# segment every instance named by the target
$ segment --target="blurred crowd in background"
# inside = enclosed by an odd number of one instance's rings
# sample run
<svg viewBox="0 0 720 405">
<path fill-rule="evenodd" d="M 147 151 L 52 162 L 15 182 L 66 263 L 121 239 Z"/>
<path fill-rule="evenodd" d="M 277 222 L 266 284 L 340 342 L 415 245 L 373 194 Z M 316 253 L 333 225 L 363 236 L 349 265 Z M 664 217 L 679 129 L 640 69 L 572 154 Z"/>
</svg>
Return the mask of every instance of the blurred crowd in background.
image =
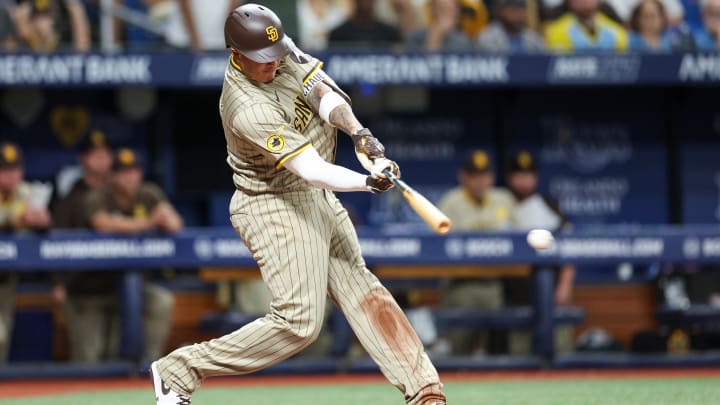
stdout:
<svg viewBox="0 0 720 405">
<path fill-rule="evenodd" d="M 321 51 L 334 48 L 361 48 L 415 51 L 461 51 L 526 53 L 533 52 L 628 51 L 657 52 L 714 51 L 720 44 L 720 0 L 296 0 L 255 1 L 273 9 L 281 17 L 286 32 L 306 51 Z M 244 1 L 234 0 L 0 0 L 0 47 L 6 51 L 34 51 L 38 52 L 110 50 L 176 50 L 211 51 L 225 49 L 222 27 L 228 12 Z"/>
</svg>

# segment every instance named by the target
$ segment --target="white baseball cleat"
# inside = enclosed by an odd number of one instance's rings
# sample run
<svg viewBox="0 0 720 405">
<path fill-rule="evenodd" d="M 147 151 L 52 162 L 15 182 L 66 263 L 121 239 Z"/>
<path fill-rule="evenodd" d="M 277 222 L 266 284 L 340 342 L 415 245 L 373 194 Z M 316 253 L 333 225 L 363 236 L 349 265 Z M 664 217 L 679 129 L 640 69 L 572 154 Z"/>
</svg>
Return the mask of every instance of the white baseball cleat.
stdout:
<svg viewBox="0 0 720 405">
<path fill-rule="evenodd" d="M 161 379 L 158 371 L 156 362 L 152 362 L 150 372 L 155 393 L 157 405 L 191 405 L 191 400 L 190 396 L 180 394 L 174 391 Z"/>
</svg>

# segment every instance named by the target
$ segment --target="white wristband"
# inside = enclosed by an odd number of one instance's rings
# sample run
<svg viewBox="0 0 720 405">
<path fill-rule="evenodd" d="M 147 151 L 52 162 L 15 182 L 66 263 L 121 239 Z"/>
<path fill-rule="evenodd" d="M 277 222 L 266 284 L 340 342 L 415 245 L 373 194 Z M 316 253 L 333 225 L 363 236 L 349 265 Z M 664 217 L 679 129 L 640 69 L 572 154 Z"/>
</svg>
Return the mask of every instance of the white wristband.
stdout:
<svg viewBox="0 0 720 405">
<path fill-rule="evenodd" d="M 329 114 L 337 107 L 344 104 L 349 105 L 345 99 L 337 93 L 333 91 L 325 94 L 321 99 L 319 107 L 319 116 L 326 122 L 330 124 Z"/>
</svg>

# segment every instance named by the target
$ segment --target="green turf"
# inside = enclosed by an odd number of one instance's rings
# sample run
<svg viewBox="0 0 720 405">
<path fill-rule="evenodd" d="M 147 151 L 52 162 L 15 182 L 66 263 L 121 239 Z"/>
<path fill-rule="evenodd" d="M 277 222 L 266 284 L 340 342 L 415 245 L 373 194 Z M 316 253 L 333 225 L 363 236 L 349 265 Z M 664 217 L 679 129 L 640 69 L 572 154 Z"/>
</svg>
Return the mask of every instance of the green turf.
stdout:
<svg viewBox="0 0 720 405">
<path fill-rule="evenodd" d="M 699 405 L 720 404 L 720 380 L 709 378 L 687 379 L 639 379 L 617 380 L 561 380 L 466 383 L 447 383 L 446 390 L 450 405 L 513 404 L 551 405 L 620 404 L 653 404 L 688 404 Z M 281 387 L 203 388 L 192 398 L 195 405 L 245 404 L 258 405 L 397 405 L 404 404 L 398 391 L 386 384 Z M 146 390 L 128 390 L 77 394 L 27 399 L 0 400 L 2 405 L 127 405 L 154 404 L 152 392 Z"/>
</svg>

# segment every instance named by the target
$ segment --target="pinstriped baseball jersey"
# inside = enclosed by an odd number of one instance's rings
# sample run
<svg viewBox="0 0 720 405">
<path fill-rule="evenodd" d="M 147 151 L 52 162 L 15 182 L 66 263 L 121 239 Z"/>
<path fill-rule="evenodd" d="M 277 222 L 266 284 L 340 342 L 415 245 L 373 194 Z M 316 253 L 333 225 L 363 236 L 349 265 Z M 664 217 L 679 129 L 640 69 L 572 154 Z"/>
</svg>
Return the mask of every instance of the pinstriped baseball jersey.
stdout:
<svg viewBox="0 0 720 405">
<path fill-rule="evenodd" d="M 336 146 L 336 129 L 326 123 L 313 112 L 304 98 L 315 84 L 327 78 L 322 69 L 322 62 L 314 58 L 310 62 L 302 64 L 296 63 L 289 57 L 285 57 L 282 61 L 276 77 L 271 83 L 265 84 L 247 78 L 241 71 L 240 67 L 231 59 L 227 69 L 220 101 L 220 112 L 228 148 L 228 163 L 233 170 L 235 186 L 239 189 L 251 193 L 287 191 L 308 188 L 308 183 L 282 168 L 283 163 L 312 145 L 325 160 L 334 163 Z"/>
<path fill-rule="evenodd" d="M 209 341 L 177 349 L 157 362 L 158 373 L 174 391 L 188 395 L 195 391 L 206 377 L 250 373 L 275 364 L 297 353 L 317 338 L 323 323 L 328 295 L 341 309 L 359 340 L 390 382 L 400 390 L 409 405 L 428 405 L 445 400 L 438 374 L 406 317 L 389 292 L 365 265 L 356 232 L 347 212 L 334 193 L 313 186 L 282 167 L 285 162 L 312 145 L 324 159 L 331 161 L 335 159 L 336 130 L 319 118 L 304 99 L 315 84 L 322 80 L 345 96 L 321 70 L 322 64 L 316 59 L 301 65 L 287 56 L 281 61 L 279 73 L 271 82 L 265 84 L 247 79 L 232 59 L 227 70 L 220 103 L 220 111 L 227 142 L 228 162 L 233 170 L 236 189 L 230 204 L 231 222 L 259 265 L 262 276 L 272 296 L 269 314 L 231 333 Z"/>
</svg>

